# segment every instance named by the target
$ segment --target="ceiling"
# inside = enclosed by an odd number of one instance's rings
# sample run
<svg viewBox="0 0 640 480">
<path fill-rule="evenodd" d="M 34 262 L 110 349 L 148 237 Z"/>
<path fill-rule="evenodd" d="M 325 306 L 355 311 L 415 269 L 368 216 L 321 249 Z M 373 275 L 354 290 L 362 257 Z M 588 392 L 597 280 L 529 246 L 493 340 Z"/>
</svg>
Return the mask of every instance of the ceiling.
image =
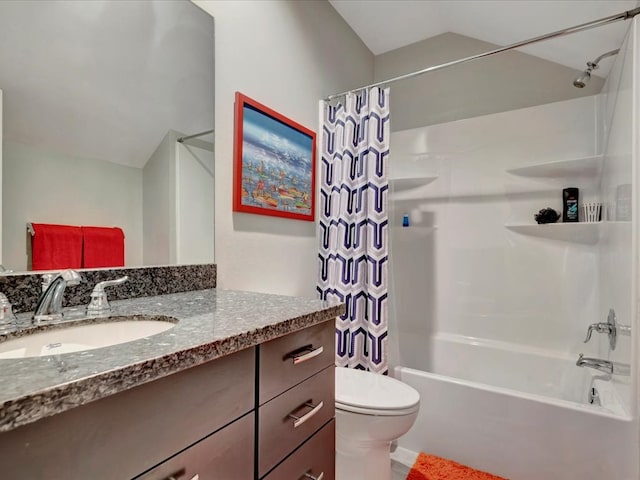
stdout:
<svg viewBox="0 0 640 480">
<path fill-rule="evenodd" d="M 635 0 L 328 0 L 374 54 L 378 55 L 447 32 L 451 32 L 503 46 L 587 22 L 635 8 L 640 2 Z M 630 22 L 624 21 L 568 36 L 542 42 L 518 49 L 523 52 L 580 70 L 584 70 L 587 62 L 606 52 L 619 48 L 629 27 Z M 611 58 L 602 61 L 597 75 L 606 77 L 613 63 Z"/>
</svg>

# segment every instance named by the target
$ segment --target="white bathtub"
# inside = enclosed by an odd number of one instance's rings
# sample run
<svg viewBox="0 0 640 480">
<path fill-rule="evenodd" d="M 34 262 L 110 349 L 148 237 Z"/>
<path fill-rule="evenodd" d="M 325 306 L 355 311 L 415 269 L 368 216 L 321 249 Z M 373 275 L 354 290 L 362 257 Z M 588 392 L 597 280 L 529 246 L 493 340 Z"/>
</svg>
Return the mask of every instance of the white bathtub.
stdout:
<svg viewBox="0 0 640 480">
<path fill-rule="evenodd" d="M 638 423 L 627 414 L 610 382 L 595 381 L 605 402 L 601 408 L 586 403 L 589 388 L 594 378 L 590 370 L 576 367 L 574 359 L 541 351 L 518 349 L 508 345 L 440 334 L 431 343 L 429 372 L 399 366 L 394 369 L 394 376 L 417 389 L 421 396 L 421 409 L 415 425 L 398 443 L 399 447 L 415 452 L 421 451 L 453 459 L 464 464 L 514 480 L 638 480 Z"/>
</svg>

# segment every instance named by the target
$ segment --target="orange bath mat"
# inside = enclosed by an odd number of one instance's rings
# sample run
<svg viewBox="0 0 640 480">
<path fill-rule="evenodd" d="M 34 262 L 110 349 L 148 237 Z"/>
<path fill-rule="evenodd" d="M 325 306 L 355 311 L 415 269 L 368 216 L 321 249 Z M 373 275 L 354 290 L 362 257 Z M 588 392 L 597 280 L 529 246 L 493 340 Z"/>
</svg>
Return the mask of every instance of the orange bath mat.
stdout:
<svg viewBox="0 0 640 480">
<path fill-rule="evenodd" d="M 471 468 L 453 461 L 424 453 L 420 453 L 408 475 L 406 480 L 508 480 L 501 477 L 477 470 Z"/>
</svg>

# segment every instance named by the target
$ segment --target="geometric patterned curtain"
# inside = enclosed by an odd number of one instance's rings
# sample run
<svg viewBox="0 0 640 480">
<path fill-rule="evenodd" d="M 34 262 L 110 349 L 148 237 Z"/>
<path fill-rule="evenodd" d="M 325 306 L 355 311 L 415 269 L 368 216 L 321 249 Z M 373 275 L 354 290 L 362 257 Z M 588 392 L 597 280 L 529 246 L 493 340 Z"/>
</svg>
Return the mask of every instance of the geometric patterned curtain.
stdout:
<svg viewBox="0 0 640 480">
<path fill-rule="evenodd" d="M 372 88 L 359 94 L 348 94 L 344 105 L 326 106 L 322 134 L 322 150 L 320 188 L 319 251 L 319 278 L 317 290 L 322 299 L 338 300 L 346 304 L 346 313 L 336 321 L 336 365 L 387 374 L 388 272 L 388 181 L 387 175 L 389 151 L 389 89 Z"/>
</svg>

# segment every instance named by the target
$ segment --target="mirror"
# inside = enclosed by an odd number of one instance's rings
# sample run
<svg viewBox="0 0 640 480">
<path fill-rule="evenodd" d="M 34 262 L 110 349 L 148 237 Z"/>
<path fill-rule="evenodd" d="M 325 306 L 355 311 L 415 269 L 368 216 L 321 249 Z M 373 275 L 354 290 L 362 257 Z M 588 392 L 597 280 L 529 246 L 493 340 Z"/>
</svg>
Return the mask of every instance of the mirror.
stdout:
<svg viewBox="0 0 640 480">
<path fill-rule="evenodd" d="M 214 39 L 213 18 L 188 0 L 70 1 L 27 2 L 20 0 L 0 1 L 0 91 L 2 146 L 2 265 L 16 272 L 29 269 L 30 233 L 26 232 L 28 223 L 120 227 L 125 233 L 125 267 L 214 262 L 214 162 L 213 143 L 214 101 Z M 205 134 L 178 142 L 178 139 L 209 131 Z"/>
</svg>

